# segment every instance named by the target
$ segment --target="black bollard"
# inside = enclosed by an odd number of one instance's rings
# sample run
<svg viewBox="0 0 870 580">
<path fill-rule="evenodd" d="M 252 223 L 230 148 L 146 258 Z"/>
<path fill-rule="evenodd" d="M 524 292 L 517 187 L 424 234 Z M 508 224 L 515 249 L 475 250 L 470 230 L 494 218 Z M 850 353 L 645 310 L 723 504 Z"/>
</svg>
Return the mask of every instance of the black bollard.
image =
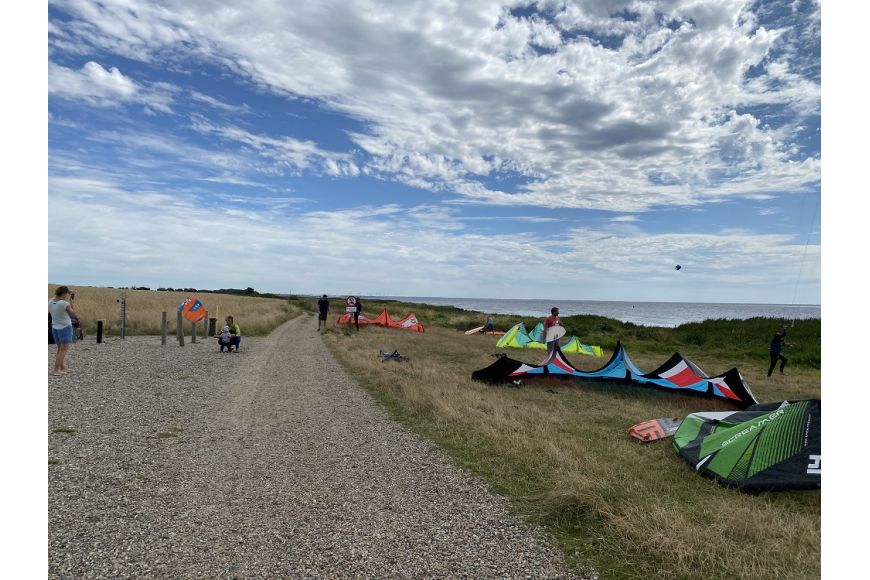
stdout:
<svg viewBox="0 0 870 580">
<path fill-rule="evenodd" d="M 96 341 L 98 344 L 102 342 L 103 332 L 103 320 L 98 320 L 97 323 L 97 330 Z"/>
</svg>

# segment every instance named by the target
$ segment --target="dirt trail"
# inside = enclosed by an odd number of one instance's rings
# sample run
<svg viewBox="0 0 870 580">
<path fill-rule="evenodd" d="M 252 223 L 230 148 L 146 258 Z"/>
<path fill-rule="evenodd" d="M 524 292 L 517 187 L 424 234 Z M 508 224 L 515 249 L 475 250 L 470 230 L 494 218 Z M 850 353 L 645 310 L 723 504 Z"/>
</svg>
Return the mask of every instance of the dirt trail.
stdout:
<svg viewBox="0 0 870 580">
<path fill-rule="evenodd" d="M 458 577 L 539 578 L 572 577 L 554 547 L 507 512 L 507 503 L 436 450 L 394 422 L 335 362 L 318 336 L 313 319 L 299 316 L 265 338 L 243 338 L 241 353 L 219 354 L 212 341 L 184 347 L 162 347 L 154 339 L 85 347 L 74 355 L 75 376 L 49 381 L 49 457 L 57 462 L 49 469 L 49 576 L 76 576 L 388 578 Z M 71 424 L 74 434 L 54 432 L 58 424 Z"/>
</svg>

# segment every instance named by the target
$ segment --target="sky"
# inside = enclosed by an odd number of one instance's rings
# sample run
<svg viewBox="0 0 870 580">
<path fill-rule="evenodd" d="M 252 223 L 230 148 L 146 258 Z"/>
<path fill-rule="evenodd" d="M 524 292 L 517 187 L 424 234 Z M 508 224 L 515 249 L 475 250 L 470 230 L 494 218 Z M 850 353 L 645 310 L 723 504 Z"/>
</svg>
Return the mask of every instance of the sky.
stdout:
<svg viewBox="0 0 870 580">
<path fill-rule="evenodd" d="M 811 1 L 668 0 L 659 2 L 585 0 L 574 2 L 417 1 L 211 2 L 51 0 L 47 6 L 48 182 L 48 282 L 74 285 L 219 288 L 236 287 L 283 293 L 312 294 L 820 304 L 821 291 L 820 128 L 821 85 L 820 5 Z"/>
</svg>

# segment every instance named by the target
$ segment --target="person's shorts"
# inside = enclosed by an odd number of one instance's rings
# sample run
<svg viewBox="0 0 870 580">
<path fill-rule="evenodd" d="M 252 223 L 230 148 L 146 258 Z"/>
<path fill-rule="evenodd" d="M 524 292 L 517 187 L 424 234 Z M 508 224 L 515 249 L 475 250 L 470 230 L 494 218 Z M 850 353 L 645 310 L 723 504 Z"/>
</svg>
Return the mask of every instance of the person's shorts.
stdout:
<svg viewBox="0 0 870 580">
<path fill-rule="evenodd" d="M 321 312 L 319 314 L 319 320 L 326 321 L 327 319 L 327 313 Z"/>
<path fill-rule="evenodd" d="M 72 325 L 67 325 L 60 329 L 52 328 L 52 332 L 54 340 L 56 344 L 60 344 L 71 343 L 73 340 L 73 329 Z"/>
</svg>

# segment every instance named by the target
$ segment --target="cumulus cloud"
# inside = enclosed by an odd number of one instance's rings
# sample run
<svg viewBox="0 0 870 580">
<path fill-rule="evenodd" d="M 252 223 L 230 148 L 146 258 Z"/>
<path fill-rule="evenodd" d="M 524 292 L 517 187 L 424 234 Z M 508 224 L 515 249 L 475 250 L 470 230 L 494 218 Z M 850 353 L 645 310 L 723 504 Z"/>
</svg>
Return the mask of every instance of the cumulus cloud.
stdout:
<svg viewBox="0 0 870 580">
<path fill-rule="evenodd" d="M 255 2 L 242 11 L 202 1 L 98 3 L 79 0 L 53 3 L 73 17 L 52 27 L 53 44 L 74 42 L 147 62 L 198 58 L 227 67 L 269 92 L 313 99 L 324 107 L 363 121 L 366 129 L 350 135 L 365 155 L 355 159 L 328 154 L 317 169 L 336 176 L 366 174 L 418 187 L 457 194 L 474 203 L 515 204 L 641 211 L 656 205 L 695 204 L 722 197 L 805 190 L 819 183 L 818 152 L 803 153 L 791 145 L 788 128 L 819 112 L 819 80 L 798 47 L 802 41 L 818 42 L 815 11 L 803 8 L 802 26 L 789 26 L 768 3 L 762 7 L 740 0 L 677 0 L 653 3 L 630 1 L 544 1 L 535 3 L 445 2 L 436 10 L 425 0 L 377 5 L 349 0 L 295 4 Z M 309 168 L 308 145 L 289 136 L 256 143 L 262 156 L 292 168 Z M 499 191 L 482 180 L 512 171 L 531 179 L 521 191 Z M 769 123 L 763 113 L 745 110 L 760 106 L 776 109 L 788 122 Z M 776 7 L 788 10 L 794 5 L 781 1 Z"/>
<path fill-rule="evenodd" d="M 97 106 L 112 107 L 128 104 L 141 104 L 147 108 L 166 113 L 171 113 L 172 87 L 163 83 L 144 86 L 124 75 L 117 67 L 105 68 L 95 61 L 88 61 L 77 71 L 49 61 L 48 80 L 48 90 L 50 95 L 65 99 L 80 99 Z"/>
</svg>

